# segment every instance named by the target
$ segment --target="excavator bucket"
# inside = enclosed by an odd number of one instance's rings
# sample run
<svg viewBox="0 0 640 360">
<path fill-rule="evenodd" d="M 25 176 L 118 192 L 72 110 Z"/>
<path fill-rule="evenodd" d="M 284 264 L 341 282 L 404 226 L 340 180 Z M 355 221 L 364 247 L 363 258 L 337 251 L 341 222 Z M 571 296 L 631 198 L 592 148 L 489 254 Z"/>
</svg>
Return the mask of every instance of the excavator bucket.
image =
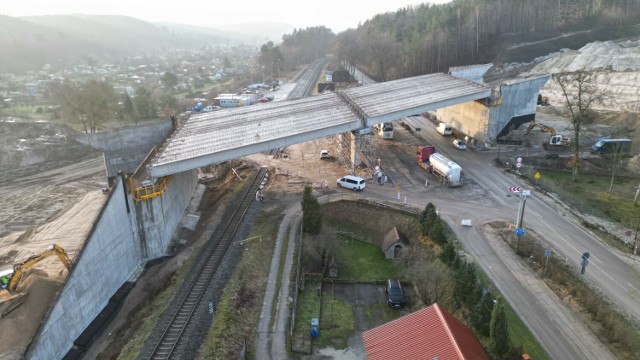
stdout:
<svg viewBox="0 0 640 360">
<path fill-rule="evenodd" d="M 4 290 L 0 290 L 0 318 L 2 318 L 14 310 L 22 304 L 26 299 L 27 293 L 13 293 L 13 294 L 8 291 L 3 289 Z"/>
</svg>

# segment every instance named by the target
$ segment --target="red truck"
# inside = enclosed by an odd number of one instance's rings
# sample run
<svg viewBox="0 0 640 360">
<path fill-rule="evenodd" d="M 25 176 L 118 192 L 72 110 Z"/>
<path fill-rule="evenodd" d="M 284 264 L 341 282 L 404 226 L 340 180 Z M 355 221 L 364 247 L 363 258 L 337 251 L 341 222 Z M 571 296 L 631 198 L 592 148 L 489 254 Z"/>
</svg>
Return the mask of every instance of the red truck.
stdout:
<svg viewBox="0 0 640 360">
<path fill-rule="evenodd" d="M 433 170 L 432 166 L 429 161 L 429 157 L 434 153 L 436 152 L 436 150 L 434 146 L 418 146 L 417 159 L 419 165 L 426 170 L 430 172 Z"/>
</svg>

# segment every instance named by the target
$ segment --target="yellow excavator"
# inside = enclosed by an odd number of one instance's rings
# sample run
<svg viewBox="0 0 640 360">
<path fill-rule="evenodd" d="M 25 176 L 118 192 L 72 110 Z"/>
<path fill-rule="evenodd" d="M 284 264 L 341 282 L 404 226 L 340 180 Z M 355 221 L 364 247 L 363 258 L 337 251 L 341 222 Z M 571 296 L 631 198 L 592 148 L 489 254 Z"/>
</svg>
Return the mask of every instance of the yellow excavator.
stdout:
<svg viewBox="0 0 640 360">
<path fill-rule="evenodd" d="M 549 142 L 543 144 L 546 149 L 549 145 L 554 146 L 568 146 L 570 143 L 570 138 L 564 137 L 556 132 L 554 128 L 543 124 L 532 121 L 526 130 L 524 134 L 525 138 L 535 127 L 539 128 L 542 132 L 546 133 L 550 133 L 551 135 Z"/>
<path fill-rule="evenodd" d="M 7 314 L 19 306 L 24 301 L 24 297 L 28 293 L 20 293 L 16 291 L 19 283 L 25 271 L 52 255 L 56 255 L 69 271 L 71 267 L 71 262 L 67 254 L 64 249 L 56 244 L 52 244 L 44 252 L 30 257 L 20 263 L 13 265 L 13 269 L 9 271 L 0 272 L 0 318 Z"/>
</svg>

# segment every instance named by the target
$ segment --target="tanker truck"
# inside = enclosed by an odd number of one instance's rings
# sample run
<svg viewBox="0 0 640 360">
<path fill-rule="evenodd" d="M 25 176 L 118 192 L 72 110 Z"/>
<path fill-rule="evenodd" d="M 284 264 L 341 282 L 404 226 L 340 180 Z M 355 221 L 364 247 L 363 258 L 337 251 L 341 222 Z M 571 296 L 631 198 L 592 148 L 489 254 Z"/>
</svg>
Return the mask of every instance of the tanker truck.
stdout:
<svg viewBox="0 0 640 360">
<path fill-rule="evenodd" d="M 454 187 L 462 185 L 462 170 L 460 166 L 456 163 L 452 161 L 442 154 L 440 153 L 434 153 L 430 155 L 429 160 L 432 170 L 435 175 L 440 178 L 441 182 L 445 184 L 449 187 Z"/>
</svg>

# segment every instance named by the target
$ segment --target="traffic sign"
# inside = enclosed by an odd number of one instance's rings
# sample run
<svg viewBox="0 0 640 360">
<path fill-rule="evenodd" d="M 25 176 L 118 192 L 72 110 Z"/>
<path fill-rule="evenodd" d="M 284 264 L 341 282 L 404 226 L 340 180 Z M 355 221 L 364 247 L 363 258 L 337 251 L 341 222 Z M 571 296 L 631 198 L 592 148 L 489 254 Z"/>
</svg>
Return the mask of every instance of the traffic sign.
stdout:
<svg viewBox="0 0 640 360">
<path fill-rule="evenodd" d="M 515 233 L 519 236 L 523 236 L 525 234 L 525 230 L 522 228 L 516 228 Z"/>
<path fill-rule="evenodd" d="M 519 157 L 516 159 L 517 163 L 522 163 L 522 159 L 523 158 Z"/>
<path fill-rule="evenodd" d="M 521 187 L 517 186 L 512 186 L 511 188 L 510 186 L 508 190 L 511 192 L 519 192 L 523 189 Z"/>
<path fill-rule="evenodd" d="M 517 164 L 516 162 L 516 167 L 519 168 L 523 165 L 521 164 L 523 163 L 519 162 Z"/>
<path fill-rule="evenodd" d="M 538 172 L 536 172 L 536 174 L 534 176 L 535 179 L 538 180 L 541 178 L 541 174 Z"/>
</svg>

